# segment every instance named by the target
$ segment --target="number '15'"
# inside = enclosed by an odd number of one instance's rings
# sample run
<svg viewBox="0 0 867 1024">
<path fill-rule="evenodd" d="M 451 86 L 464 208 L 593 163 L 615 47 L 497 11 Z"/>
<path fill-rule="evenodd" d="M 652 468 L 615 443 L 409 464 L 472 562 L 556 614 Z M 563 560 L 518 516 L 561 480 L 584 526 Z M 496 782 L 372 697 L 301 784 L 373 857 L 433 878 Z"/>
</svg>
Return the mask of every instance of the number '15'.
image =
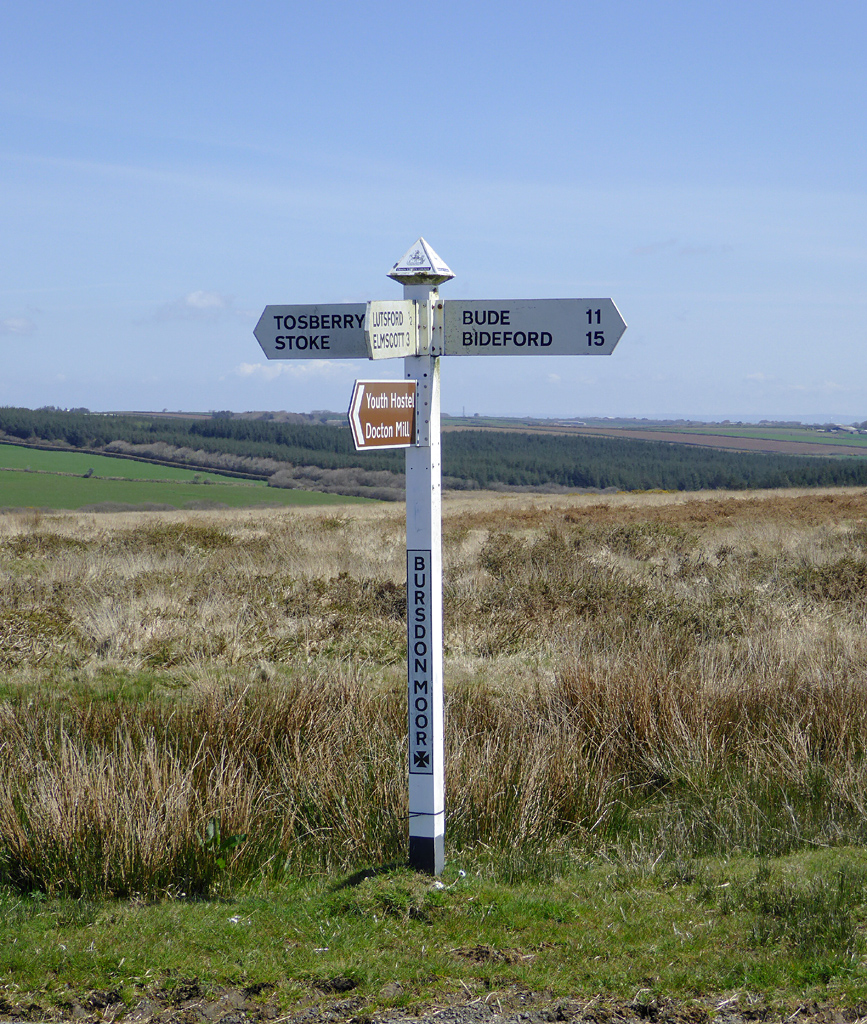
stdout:
<svg viewBox="0 0 867 1024">
<path fill-rule="evenodd" d="M 604 345 L 604 332 L 600 330 L 593 332 L 587 331 L 585 336 L 586 336 L 589 346 L 593 345 L 600 346 Z"/>
</svg>

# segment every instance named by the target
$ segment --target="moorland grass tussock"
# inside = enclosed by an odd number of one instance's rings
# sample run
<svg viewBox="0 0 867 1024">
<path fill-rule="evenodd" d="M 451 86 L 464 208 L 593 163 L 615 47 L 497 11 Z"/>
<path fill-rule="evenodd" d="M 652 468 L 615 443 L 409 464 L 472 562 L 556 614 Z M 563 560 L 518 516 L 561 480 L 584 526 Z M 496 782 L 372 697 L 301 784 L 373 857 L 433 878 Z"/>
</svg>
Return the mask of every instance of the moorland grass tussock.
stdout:
<svg viewBox="0 0 867 1024">
<path fill-rule="evenodd" d="M 404 856 L 406 825 L 406 698 L 399 665 L 405 656 L 402 522 L 399 516 L 366 511 L 346 515 L 249 513 L 165 518 L 6 516 L 0 538 L 0 683 L 6 698 L 0 718 L 0 881 L 15 887 L 69 895 L 205 893 L 260 875 L 394 862 Z M 840 519 L 834 500 L 779 497 L 722 503 L 653 498 L 645 507 L 616 500 L 589 518 L 580 499 L 505 516 L 499 501 L 485 530 L 484 503 L 474 504 L 471 528 L 446 518 L 447 837 L 453 856 L 482 851 L 537 870 L 544 861 L 629 851 L 671 859 L 742 850 L 763 854 L 864 839 L 867 802 L 867 642 L 862 625 L 867 553 L 861 522 Z"/>
</svg>

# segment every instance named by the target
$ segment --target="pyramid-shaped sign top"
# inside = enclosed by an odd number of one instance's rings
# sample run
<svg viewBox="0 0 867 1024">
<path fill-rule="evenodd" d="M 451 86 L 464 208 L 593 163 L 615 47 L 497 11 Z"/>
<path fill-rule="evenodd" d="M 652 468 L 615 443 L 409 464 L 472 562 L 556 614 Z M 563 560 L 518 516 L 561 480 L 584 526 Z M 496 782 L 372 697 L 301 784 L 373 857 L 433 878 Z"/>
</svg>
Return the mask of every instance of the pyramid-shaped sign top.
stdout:
<svg viewBox="0 0 867 1024">
<path fill-rule="evenodd" d="M 393 267 L 388 276 L 395 280 L 405 284 L 440 284 L 456 276 L 423 238 L 419 238 L 416 242 Z"/>
</svg>

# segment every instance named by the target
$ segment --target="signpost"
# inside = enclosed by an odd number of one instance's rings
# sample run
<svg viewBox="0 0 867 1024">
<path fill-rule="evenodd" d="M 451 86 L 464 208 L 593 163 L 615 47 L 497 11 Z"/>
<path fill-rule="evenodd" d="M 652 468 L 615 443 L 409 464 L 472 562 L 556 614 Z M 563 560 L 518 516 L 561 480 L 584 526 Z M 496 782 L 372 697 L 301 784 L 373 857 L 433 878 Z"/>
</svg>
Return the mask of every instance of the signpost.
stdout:
<svg viewBox="0 0 867 1024">
<path fill-rule="evenodd" d="M 627 327 L 611 298 L 598 299 L 486 300 L 449 300 L 444 303 L 445 355 L 609 355 Z"/>
<path fill-rule="evenodd" d="M 404 381 L 356 381 L 348 416 L 357 450 L 406 447 L 407 634 L 409 823 L 409 861 L 416 869 L 439 875 L 444 866 L 445 807 L 441 505 L 440 355 L 610 355 L 627 327 L 611 298 L 516 300 L 440 300 L 437 287 L 455 275 L 422 237 L 393 267 L 388 276 L 404 285 L 404 300 L 335 305 L 267 306 L 254 332 L 267 358 L 404 358 Z"/>
<path fill-rule="evenodd" d="M 373 301 L 368 303 L 364 326 L 365 337 L 370 358 L 377 359 L 416 355 L 418 346 L 417 317 L 417 303 L 412 300 L 398 300 L 394 301 Z"/>
<path fill-rule="evenodd" d="M 365 338 L 364 325 L 367 308 L 366 303 L 319 305 L 274 305 L 266 307 L 253 333 L 268 359 L 347 358 L 367 358 L 368 354 Z"/>
<path fill-rule="evenodd" d="M 349 421 L 356 450 L 407 447 L 415 442 L 415 409 L 416 387 L 414 381 L 356 381 L 353 391 L 349 411 Z"/>
<path fill-rule="evenodd" d="M 441 489 L 440 371 L 438 354 L 442 352 L 443 336 L 438 286 L 455 275 L 421 237 L 392 269 L 388 276 L 404 285 L 404 298 L 417 300 L 419 315 L 418 354 L 404 359 L 404 377 L 417 383 L 417 444 L 406 449 L 407 642 L 408 716 L 409 861 L 416 869 L 439 875 L 444 867 L 445 803 Z"/>
</svg>

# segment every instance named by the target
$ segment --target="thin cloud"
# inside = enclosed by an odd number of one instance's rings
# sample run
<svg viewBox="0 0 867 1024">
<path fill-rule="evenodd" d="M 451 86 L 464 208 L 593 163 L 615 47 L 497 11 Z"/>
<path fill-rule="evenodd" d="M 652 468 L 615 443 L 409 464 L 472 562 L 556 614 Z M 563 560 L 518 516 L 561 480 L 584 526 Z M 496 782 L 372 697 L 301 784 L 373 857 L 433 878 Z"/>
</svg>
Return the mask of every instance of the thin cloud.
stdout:
<svg viewBox="0 0 867 1024">
<path fill-rule="evenodd" d="M 334 377 L 346 374 L 348 368 L 337 366 L 331 360 L 298 360 L 276 362 L 264 364 L 260 363 L 241 363 L 232 371 L 235 375 L 243 378 L 266 381 L 270 381 L 282 376 L 286 376 L 296 379 L 306 379 L 318 377 Z M 347 376 L 354 376 L 354 367 L 352 373 Z"/>
<path fill-rule="evenodd" d="M 22 317 L 13 317 L 0 320 L 0 335 L 12 335 L 21 336 L 33 334 L 36 330 L 36 325 L 32 320 Z"/>
<path fill-rule="evenodd" d="M 802 395 L 831 395 L 854 394 L 860 393 L 861 389 L 859 386 L 847 386 L 832 380 L 827 380 L 807 384 L 799 382 L 785 382 L 778 377 L 759 372 L 755 372 L 750 374 L 744 375 L 743 380 L 751 384 L 764 385 L 766 393 L 794 393 Z"/>
<path fill-rule="evenodd" d="M 652 243 L 647 245 L 636 247 L 631 250 L 631 255 L 641 256 L 654 255 L 666 250 L 670 249 L 677 244 L 677 240 L 673 238 L 666 241 L 658 243 Z"/>
<path fill-rule="evenodd" d="M 705 245 L 701 245 L 683 246 L 678 249 L 678 255 L 687 256 L 697 256 L 720 255 L 727 254 L 733 251 L 733 246 L 729 244 L 709 244 Z"/>
<path fill-rule="evenodd" d="M 153 319 L 159 322 L 182 320 L 191 320 L 214 319 L 232 313 L 232 299 L 216 291 L 196 290 L 188 293 L 183 297 L 170 301 L 159 308 L 153 315 Z"/>
<path fill-rule="evenodd" d="M 727 254 L 733 251 L 733 245 L 726 243 L 691 244 L 678 244 L 678 239 L 671 238 L 663 242 L 653 243 L 631 249 L 631 255 L 638 256 L 647 256 L 658 255 L 664 252 L 673 252 L 679 256 L 706 256 Z"/>
<path fill-rule="evenodd" d="M 270 381 L 279 376 L 282 372 L 282 367 L 278 365 L 242 363 L 234 369 L 234 373 L 239 377 Z"/>
</svg>

